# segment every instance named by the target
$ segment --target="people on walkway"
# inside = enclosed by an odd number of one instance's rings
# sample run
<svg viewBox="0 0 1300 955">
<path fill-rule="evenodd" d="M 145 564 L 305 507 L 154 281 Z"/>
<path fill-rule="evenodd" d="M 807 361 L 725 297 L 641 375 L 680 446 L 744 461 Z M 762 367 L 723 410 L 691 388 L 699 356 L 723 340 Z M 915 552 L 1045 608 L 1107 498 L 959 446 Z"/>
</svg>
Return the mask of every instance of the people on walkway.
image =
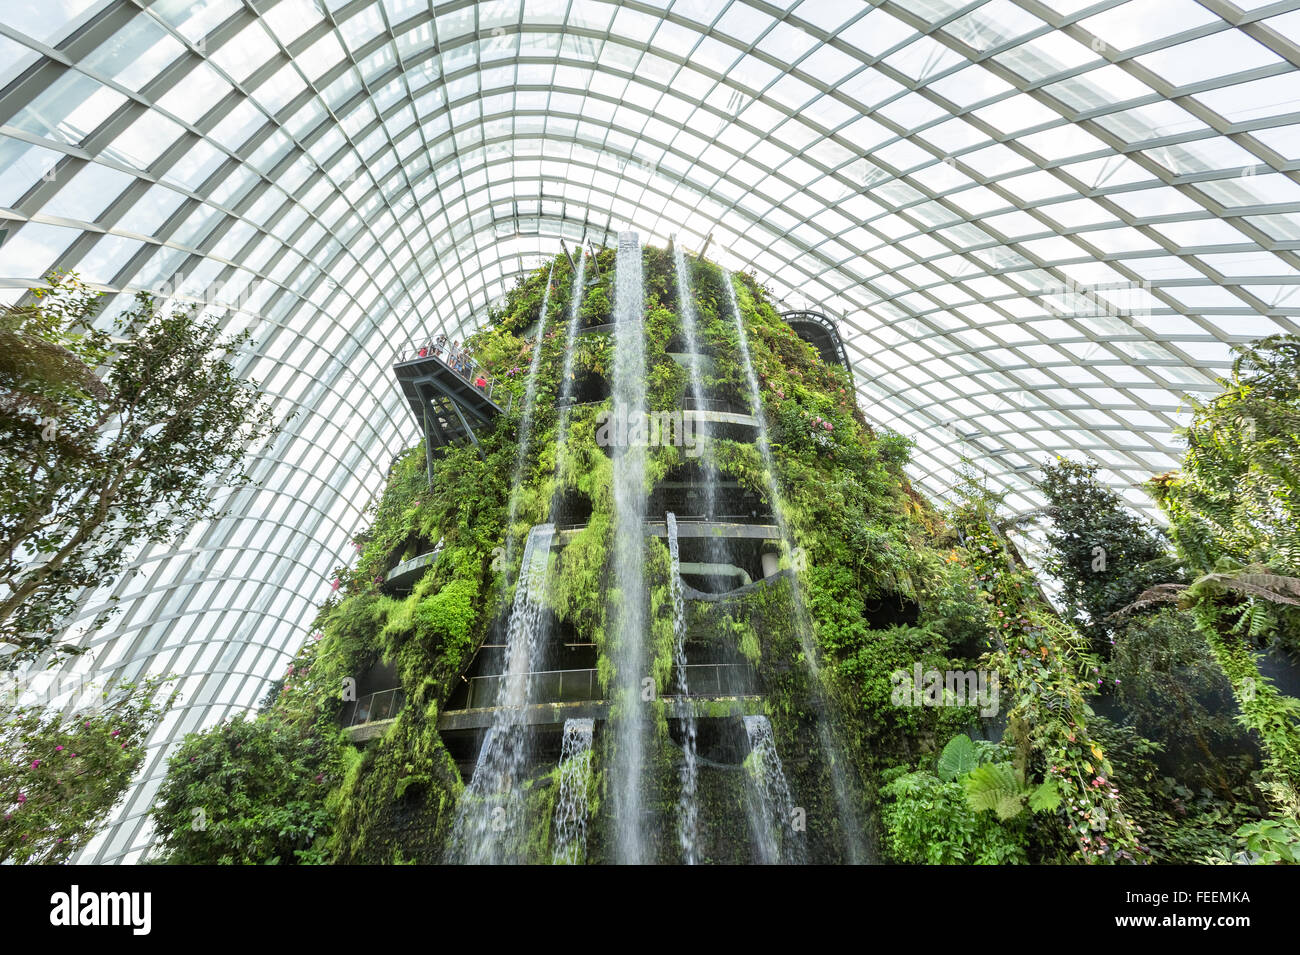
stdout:
<svg viewBox="0 0 1300 955">
<path fill-rule="evenodd" d="M 417 350 L 418 357 L 423 358 L 431 355 L 439 358 L 456 373 L 471 381 L 476 388 L 486 391 L 489 385 L 489 381 L 481 369 L 477 369 L 476 365 L 467 348 L 462 348 L 459 339 L 449 343 L 445 334 L 439 334 L 436 338 L 419 346 Z"/>
</svg>

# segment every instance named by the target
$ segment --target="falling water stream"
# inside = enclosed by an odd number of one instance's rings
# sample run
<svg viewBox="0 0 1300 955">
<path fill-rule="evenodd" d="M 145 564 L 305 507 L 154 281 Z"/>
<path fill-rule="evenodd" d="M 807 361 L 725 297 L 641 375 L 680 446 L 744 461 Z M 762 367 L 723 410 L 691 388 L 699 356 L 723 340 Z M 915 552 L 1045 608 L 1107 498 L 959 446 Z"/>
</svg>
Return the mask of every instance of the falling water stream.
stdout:
<svg viewBox="0 0 1300 955">
<path fill-rule="evenodd" d="M 520 850 L 516 843 L 524 829 L 521 795 L 518 791 L 519 776 L 526 763 L 531 736 L 521 724 L 523 709 L 529 702 L 532 673 L 538 669 L 544 621 L 542 607 L 547 581 L 547 566 L 554 530 L 553 524 L 539 524 L 529 531 L 508 623 L 503 668 L 492 725 L 484 737 L 473 775 L 460 805 L 451 840 L 451 859 L 474 864 L 515 862 Z M 512 560 L 517 516 L 524 471 L 531 448 L 538 375 L 554 267 L 552 263 L 548 273 L 534 338 L 509 499 L 505 554 L 508 566 Z"/>
<path fill-rule="evenodd" d="M 766 716 L 752 715 L 742 717 L 751 753 L 746 762 L 746 775 L 748 780 L 747 807 L 750 825 L 759 861 L 765 864 L 803 864 L 806 860 L 806 847 L 803 833 L 792 826 L 795 808 L 790 788 L 784 773 L 769 720 Z"/>
<path fill-rule="evenodd" d="M 796 573 L 791 578 L 791 588 L 797 634 L 815 693 L 814 702 L 820 711 L 816 723 L 823 756 L 827 764 L 850 864 L 861 864 L 867 860 L 867 852 L 862 840 L 857 810 L 844 768 L 842 754 L 830 730 L 830 712 L 821 680 L 820 667 L 812 641 L 811 626 Z M 783 513 L 760 390 L 749 349 L 747 336 L 735 293 L 733 279 L 729 272 L 724 272 L 724 280 L 747 381 L 752 413 L 758 423 L 757 443 L 764 466 L 770 504 L 777 523 L 783 548 L 787 554 L 793 554 L 793 538 Z"/>
<path fill-rule="evenodd" d="M 648 700 L 643 693 L 643 682 L 649 673 L 645 635 L 647 594 L 644 576 L 646 451 L 643 431 L 647 405 L 645 348 L 643 323 L 644 299 L 642 252 L 636 232 L 620 232 L 616 264 L 614 314 L 613 411 L 616 433 L 621 429 L 623 440 L 616 440 L 611 448 L 613 468 L 614 548 L 612 600 L 614 684 L 610 722 L 613 738 L 614 859 L 626 865 L 645 862 L 647 837 L 643 817 L 643 779 L 650 726 Z"/>
<path fill-rule="evenodd" d="M 580 309 L 583 296 L 585 276 L 586 254 L 579 245 L 576 271 L 572 281 L 570 301 L 570 312 L 566 330 L 564 360 L 560 382 L 559 404 L 560 408 L 559 422 L 557 428 L 557 447 L 562 450 L 567 442 L 568 426 L 574 392 L 574 361 Z M 559 467 L 561 456 L 557 452 L 557 468 Z"/>
<path fill-rule="evenodd" d="M 698 863 L 697 726 L 690 700 L 687 679 L 685 643 L 686 633 L 685 599 L 681 580 L 677 524 L 675 514 L 667 511 L 666 520 L 671 563 L 670 582 L 673 603 L 674 637 L 674 667 L 677 685 L 678 711 L 683 731 L 683 763 L 679 774 L 680 784 L 678 806 L 678 832 L 684 863 L 692 865 Z"/>
<path fill-rule="evenodd" d="M 695 438 L 697 442 L 708 436 L 709 428 L 703 378 L 703 364 L 698 343 L 697 316 L 690 288 L 690 272 L 680 243 L 674 241 L 674 257 L 682 335 L 688 358 L 689 385 L 696 413 L 694 420 L 696 431 Z M 701 460 L 702 469 L 703 517 L 707 520 L 714 520 L 717 506 L 719 475 L 711 455 Z M 707 561 L 720 562 L 723 556 L 721 542 L 718 538 L 706 538 Z"/>
<path fill-rule="evenodd" d="M 512 566 L 515 536 L 513 528 L 517 518 L 521 486 L 531 447 L 539 370 L 554 267 L 553 262 L 548 271 L 539 318 L 535 329 L 534 340 L 525 391 L 524 405 L 520 421 L 518 445 L 511 483 L 506 530 L 506 566 Z"/>
<path fill-rule="evenodd" d="M 523 835 L 526 829 L 520 776 L 527 766 L 529 742 L 532 736 L 522 719 L 530 697 L 532 679 L 540 654 L 544 602 L 548 578 L 548 560 L 554 533 L 553 524 L 540 524 L 531 529 L 526 542 L 508 626 L 503 667 L 490 728 L 484 738 L 472 778 L 462 799 L 453 829 L 451 859 L 468 864 L 523 862 Z"/>
<path fill-rule="evenodd" d="M 559 790 L 556 802 L 554 825 L 553 864 L 577 865 L 584 861 L 587 837 L 588 803 L 594 720 L 589 718 L 568 719 L 564 722 L 559 767 Z"/>
</svg>

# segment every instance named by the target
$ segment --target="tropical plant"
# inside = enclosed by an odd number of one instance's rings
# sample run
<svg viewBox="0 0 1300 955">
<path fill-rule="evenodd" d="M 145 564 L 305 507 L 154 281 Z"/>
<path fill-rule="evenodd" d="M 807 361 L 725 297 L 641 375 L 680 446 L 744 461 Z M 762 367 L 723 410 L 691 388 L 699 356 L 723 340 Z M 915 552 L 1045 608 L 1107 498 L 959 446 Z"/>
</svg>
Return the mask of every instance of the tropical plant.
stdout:
<svg viewBox="0 0 1300 955">
<path fill-rule="evenodd" d="M 1022 821 L 1004 823 L 993 814 L 975 810 L 960 782 L 942 779 L 928 771 L 886 772 L 881 794 L 883 801 L 881 812 L 887 850 L 894 861 L 911 864 L 1023 864 L 1029 861 Z"/>
<path fill-rule="evenodd" d="M 1266 757 L 1265 787 L 1284 817 L 1300 818 L 1300 703 L 1284 695 L 1259 673 L 1254 645 L 1271 640 L 1295 654 L 1300 627 L 1300 451 L 1300 338 L 1277 335 L 1238 349 L 1230 378 L 1222 381 L 1223 393 L 1197 408 L 1184 433 L 1188 446 L 1180 472 L 1154 478 L 1148 486 L 1170 521 L 1171 535 L 1194 580 L 1185 585 L 1171 582 L 1148 589 L 1126 610 L 1175 600 L 1193 616 L 1215 658 L 1232 685 L 1244 725 L 1260 734 Z"/>
<path fill-rule="evenodd" d="M 17 708 L 0 725 L 0 863 L 62 863 L 87 844 L 127 788 L 145 752 L 145 740 L 174 699 L 174 694 L 162 697 L 162 680 L 150 680 L 138 684 L 122 683 L 103 693 L 98 705 L 73 713 L 35 706 Z"/>
<path fill-rule="evenodd" d="M 243 463 L 256 444 L 273 434 L 272 411 L 252 384 L 237 377 L 230 360 L 248 342 L 248 332 L 223 337 L 218 321 L 192 310 L 165 310 L 144 294 L 113 322 L 114 335 L 94 329 L 99 300 L 73 277 L 53 275 L 48 290 L 34 290 L 35 302 L 10 311 L 5 321 L 13 336 L 30 345 L 28 356 L 0 374 L 5 412 L 0 420 L 0 614 L 0 668 L 12 669 L 47 652 L 85 589 L 113 582 L 142 543 L 167 541 L 216 510 L 209 492 L 214 478 L 229 486 L 245 484 L 250 476 Z M 80 652 L 65 644 L 55 650 L 54 657 Z M 91 624 L 102 626 L 112 607 Z"/>
<path fill-rule="evenodd" d="M 1175 579 L 1167 541 L 1158 529 L 1132 512 L 1116 493 L 1097 480 L 1098 465 L 1061 459 L 1044 467 L 1044 475 L 1037 485 L 1046 498 L 1051 523 L 1045 534 L 1049 552 L 1044 568 L 1061 583 L 1061 598 L 1069 615 L 1098 651 L 1105 651 L 1114 632 L 1110 616 L 1153 583 Z"/>
<path fill-rule="evenodd" d="M 323 846 L 332 822 L 323 797 L 339 775 L 338 750 L 327 735 L 306 731 L 276 717 L 247 719 L 240 717 L 200 734 L 190 734 L 172 756 L 153 814 L 158 840 L 158 860 L 171 864 L 297 864 L 326 862 Z"/>
</svg>

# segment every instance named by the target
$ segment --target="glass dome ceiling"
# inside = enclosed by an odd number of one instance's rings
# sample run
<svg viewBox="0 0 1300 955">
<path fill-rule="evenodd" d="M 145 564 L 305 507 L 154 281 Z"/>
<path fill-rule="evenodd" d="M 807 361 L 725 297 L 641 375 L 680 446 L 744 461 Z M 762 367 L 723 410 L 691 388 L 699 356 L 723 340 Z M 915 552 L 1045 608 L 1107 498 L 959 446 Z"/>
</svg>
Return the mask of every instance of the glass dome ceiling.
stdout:
<svg viewBox="0 0 1300 955">
<path fill-rule="evenodd" d="M 6 3 L 0 24 L 0 291 L 11 302 L 55 267 L 75 270 L 111 294 L 110 311 L 139 289 L 178 289 L 257 337 L 241 372 L 261 381 L 289 422 L 258 462 L 262 487 L 228 496 L 225 517 L 138 557 L 140 574 L 88 600 L 82 621 L 115 594 L 123 609 L 72 670 L 182 674 L 183 700 L 155 733 L 140 783 L 82 861 L 136 861 L 149 840 L 146 815 L 173 740 L 252 705 L 304 638 L 394 453 L 419 438 L 390 376 L 394 355 L 417 336 L 464 337 L 515 278 L 566 242 L 604 244 L 625 227 L 660 245 L 672 235 L 731 269 L 752 269 L 793 307 L 818 306 L 840 319 L 867 418 L 916 438 L 913 474 L 923 490 L 942 498 L 962 456 L 972 459 L 1017 512 L 1033 509 L 1032 467 L 1059 454 L 1094 457 L 1136 507 L 1148 504 L 1135 484 L 1176 464 L 1180 408 L 1228 367 L 1229 343 L 1296 329 L 1300 225 L 1300 3 L 1208 0 L 976 0 L 801 0 L 452 0 L 34 0 Z"/>
</svg>

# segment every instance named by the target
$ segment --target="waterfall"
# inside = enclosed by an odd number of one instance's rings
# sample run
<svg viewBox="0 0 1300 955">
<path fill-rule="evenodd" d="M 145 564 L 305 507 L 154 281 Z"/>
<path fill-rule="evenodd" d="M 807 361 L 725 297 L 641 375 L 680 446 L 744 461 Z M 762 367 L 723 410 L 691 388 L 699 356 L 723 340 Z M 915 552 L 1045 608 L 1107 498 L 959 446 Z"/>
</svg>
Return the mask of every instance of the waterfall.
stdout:
<svg viewBox="0 0 1300 955">
<path fill-rule="evenodd" d="M 555 527 L 550 523 L 532 527 L 526 542 L 509 621 L 503 665 L 491 727 L 485 735 L 471 781 L 461 799 L 452 834 L 450 859 L 459 862 L 478 864 L 522 861 L 522 843 L 526 827 L 520 776 L 526 768 L 532 734 L 523 723 L 524 708 L 529 704 L 532 677 L 539 655 L 548 562 Z"/>
<path fill-rule="evenodd" d="M 857 865 L 868 860 L 861 836 L 861 827 L 840 752 L 828 726 L 830 712 L 825 698 L 820 669 L 811 634 L 811 625 L 804 603 L 800 584 L 796 573 L 790 578 L 796 630 L 805 663 L 813 684 L 816 705 L 820 711 L 816 723 L 823 756 L 827 763 L 850 862 Z M 792 536 L 783 513 L 762 399 L 748 344 L 748 339 L 735 293 L 733 278 L 729 272 L 724 272 L 724 280 L 746 376 L 752 413 L 758 423 L 757 442 L 764 468 L 769 500 L 777 523 L 783 549 L 788 555 L 793 553 Z"/>
<path fill-rule="evenodd" d="M 691 293 L 689 269 L 680 243 L 674 241 L 674 256 L 679 308 L 683 339 L 688 353 L 688 368 L 690 389 L 697 416 L 694 420 L 696 431 L 695 438 L 697 442 L 708 436 L 710 429 L 706 416 L 706 401 L 703 382 L 703 372 L 699 349 L 697 326 L 697 314 Z M 719 477 L 716 465 L 710 455 L 700 460 L 703 479 L 704 519 L 711 520 L 716 518 Z M 727 549 L 722 539 L 710 536 L 705 538 L 706 562 L 726 563 Z"/>
<path fill-rule="evenodd" d="M 678 805 L 678 833 L 685 863 L 692 865 L 698 863 L 697 732 L 695 716 L 690 704 L 686 668 L 685 638 L 686 634 L 685 602 L 681 579 L 676 515 L 668 511 L 666 519 L 671 562 L 670 584 L 673 602 L 674 624 L 674 666 L 677 680 L 678 708 L 684 735 L 683 751 L 684 759 L 680 774 L 680 789 Z"/>
<path fill-rule="evenodd" d="M 574 394 L 574 357 L 579 319 L 580 306 L 583 297 L 586 255 L 580 246 L 578 250 L 578 259 L 576 271 L 572 280 L 572 289 L 570 299 L 570 312 L 566 332 L 564 360 L 560 383 L 559 403 L 561 408 L 557 430 L 557 446 L 561 449 L 565 446 L 570 412 L 569 406 Z M 559 465 L 559 457 L 557 453 L 557 469 Z"/>
<path fill-rule="evenodd" d="M 614 736 L 613 789 L 616 861 L 632 865 L 645 861 L 646 837 L 643 821 L 643 778 L 650 725 L 642 681 L 649 675 L 645 637 L 647 592 L 644 576 L 646 454 L 644 428 L 646 417 L 646 367 L 643 322 L 644 300 L 642 254 L 636 232 L 624 232 L 619 235 L 616 267 L 614 312 L 613 411 L 615 426 L 622 436 L 612 445 L 614 524 L 613 599 L 613 704 L 610 721 Z"/>
<path fill-rule="evenodd" d="M 519 429 L 519 437 L 511 484 L 506 527 L 506 562 L 509 566 L 513 559 L 515 534 L 513 528 L 518 516 L 519 493 L 531 448 L 538 373 L 543 345 L 543 334 L 546 323 L 554 264 L 549 268 L 539 317 L 534 336 L 534 341 L 525 392 L 524 404 Z"/>
<path fill-rule="evenodd" d="M 588 802 L 594 719 L 567 719 L 564 724 L 559 769 L 559 791 L 556 803 L 554 822 L 553 864 L 577 865 L 584 861 L 586 849 Z"/>
<path fill-rule="evenodd" d="M 745 762 L 748 785 L 747 811 L 759 861 L 765 864 L 803 864 L 806 860 L 806 847 L 803 836 L 793 828 L 794 808 L 793 800 L 775 744 L 772 728 L 766 716 L 755 715 L 742 717 L 751 753 Z"/>
</svg>

